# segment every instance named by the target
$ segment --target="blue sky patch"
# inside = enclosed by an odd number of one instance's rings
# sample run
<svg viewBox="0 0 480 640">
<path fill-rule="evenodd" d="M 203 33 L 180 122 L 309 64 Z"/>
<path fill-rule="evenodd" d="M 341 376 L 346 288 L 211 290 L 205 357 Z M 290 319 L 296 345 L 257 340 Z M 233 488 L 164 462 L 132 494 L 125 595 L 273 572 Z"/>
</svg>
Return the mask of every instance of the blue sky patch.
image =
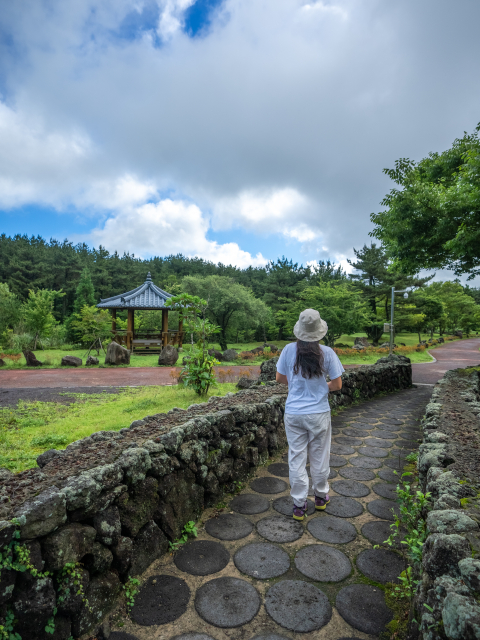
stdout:
<svg viewBox="0 0 480 640">
<path fill-rule="evenodd" d="M 207 30 L 211 23 L 214 11 L 222 4 L 223 0 L 198 0 L 186 10 L 185 15 L 184 31 L 192 38 L 200 35 Z"/>
</svg>

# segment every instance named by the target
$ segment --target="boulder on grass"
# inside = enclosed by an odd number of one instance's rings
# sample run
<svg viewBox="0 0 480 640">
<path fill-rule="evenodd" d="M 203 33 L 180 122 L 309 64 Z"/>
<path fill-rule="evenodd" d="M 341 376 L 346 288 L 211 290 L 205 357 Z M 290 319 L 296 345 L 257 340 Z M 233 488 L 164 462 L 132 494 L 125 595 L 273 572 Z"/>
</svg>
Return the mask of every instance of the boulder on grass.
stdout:
<svg viewBox="0 0 480 640">
<path fill-rule="evenodd" d="M 99 359 L 95 357 L 91 356 L 89 356 L 86 361 L 86 366 L 98 365 L 99 363 Z"/>
<path fill-rule="evenodd" d="M 5 366 L 5 364 L 6 364 L 4 360 L 0 358 L 0 367 Z"/>
<path fill-rule="evenodd" d="M 62 366 L 68 366 L 75 367 L 82 366 L 82 359 L 78 357 L 67 355 L 62 358 L 61 363 Z"/>
<path fill-rule="evenodd" d="M 159 356 L 158 361 L 158 365 L 164 365 L 171 366 L 175 365 L 177 361 L 179 356 L 178 351 L 174 346 L 166 345 L 162 350 Z"/>
<path fill-rule="evenodd" d="M 278 352 L 279 349 L 277 345 L 270 343 L 265 343 L 264 348 L 270 348 L 271 352 L 274 353 Z"/>
<path fill-rule="evenodd" d="M 367 338 L 365 337 L 357 337 L 356 339 L 355 337 L 354 345 L 359 345 L 365 348 L 369 347 L 371 346 Z"/>
<path fill-rule="evenodd" d="M 113 341 L 108 345 L 105 361 L 105 364 L 115 365 L 126 364 L 130 364 L 130 352 L 125 348 Z"/>
<path fill-rule="evenodd" d="M 43 363 L 37 359 L 34 353 L 28 350 L 24 350 L 23 352 L 24 358 L 25 356 L 27 366 L 43 366 Z"/>
<path fill-rule="evenodd" d="M 211 356 L 212 356 L 219 361 L 223 361 L 224 359 L 222 352 L 215 349 L 209 349 L 208 351 L 208 355 Z"/>
<path fill-rule="evenodd" d="M 234 361 L 238 358 L 238 353 L 233 349 L 228 349 L 223 352 L 222 360 L 227 362 Z"/>
</svg>

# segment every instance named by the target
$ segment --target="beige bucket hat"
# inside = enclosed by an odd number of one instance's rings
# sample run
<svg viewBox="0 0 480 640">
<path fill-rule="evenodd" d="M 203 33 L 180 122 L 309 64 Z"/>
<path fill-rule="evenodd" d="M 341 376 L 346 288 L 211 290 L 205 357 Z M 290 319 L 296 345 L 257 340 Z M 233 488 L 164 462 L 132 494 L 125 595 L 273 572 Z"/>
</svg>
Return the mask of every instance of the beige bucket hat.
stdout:
<svg viewBox="0 0 480 640">
<path fill-rule="evenodd" d="M 299 319 L 295 325 L 293 331 L 294 335 L 300 340 L 307 342 L 315 342 L 321 340 L 326 334 L 328 330 L 328 326 L 326 322 L 322 320 L 318 311 L 311 309 L 307 309 L 300 313 Z"/>
</svg>

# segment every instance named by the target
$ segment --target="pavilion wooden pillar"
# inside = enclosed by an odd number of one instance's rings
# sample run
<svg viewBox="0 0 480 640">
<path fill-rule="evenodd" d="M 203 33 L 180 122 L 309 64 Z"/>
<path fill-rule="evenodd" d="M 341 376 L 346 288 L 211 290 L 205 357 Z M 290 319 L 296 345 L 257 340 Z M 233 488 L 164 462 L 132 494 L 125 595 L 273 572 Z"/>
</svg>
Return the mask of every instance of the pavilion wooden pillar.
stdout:
<svg viewBox="0 0 480 640">
<path fill-rule="evenodd" d="M 179 348 L 182 347 L 183 343 L 183 319 L 184 318 L 180 317 L 179 321 L 178 334 L 179 332 L 178 341 L 178 346 Z"/>
<path fill-rule="evenodd" d="M 127 312 L 127 349 L 132 350 L 133 346 L 132 342 L 134 337 L 134 309 L 129 308 Z"/>
<path fill-rule="evenodd" d="M 112 323 L 112 332 L 115 336 L 116 334 L 116 309 L 111 309 Z"/>
<path fill-rule="evenodd" d="M 167 346 L 168 342 L 168 310 L 164 309 L 162 309 L 162 347 L 163 347 Z"/>
</svg>

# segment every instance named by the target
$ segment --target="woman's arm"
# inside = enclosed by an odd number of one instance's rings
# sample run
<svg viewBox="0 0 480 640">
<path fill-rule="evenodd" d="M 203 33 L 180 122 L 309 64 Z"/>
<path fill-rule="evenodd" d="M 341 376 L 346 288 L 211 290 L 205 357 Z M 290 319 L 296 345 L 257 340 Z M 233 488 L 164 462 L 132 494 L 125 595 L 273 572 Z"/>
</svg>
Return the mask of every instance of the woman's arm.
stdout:
<svg viewBox="0 0 480 640">
<path fill-rule="evenodd" d="M 277 370 L 276 375 L 276 381 L 281 384 L 288 385 L 287 376 L 282 374 L 280 374 Z"/>
<path fill-rule="evenodd" d="M 329 390 L 329 392 L 333 392 L 341 389 L 342 387 L 342 380 L 341 376 L 331 380 L 331 381 L 327 383 Z"/>
</svg>

